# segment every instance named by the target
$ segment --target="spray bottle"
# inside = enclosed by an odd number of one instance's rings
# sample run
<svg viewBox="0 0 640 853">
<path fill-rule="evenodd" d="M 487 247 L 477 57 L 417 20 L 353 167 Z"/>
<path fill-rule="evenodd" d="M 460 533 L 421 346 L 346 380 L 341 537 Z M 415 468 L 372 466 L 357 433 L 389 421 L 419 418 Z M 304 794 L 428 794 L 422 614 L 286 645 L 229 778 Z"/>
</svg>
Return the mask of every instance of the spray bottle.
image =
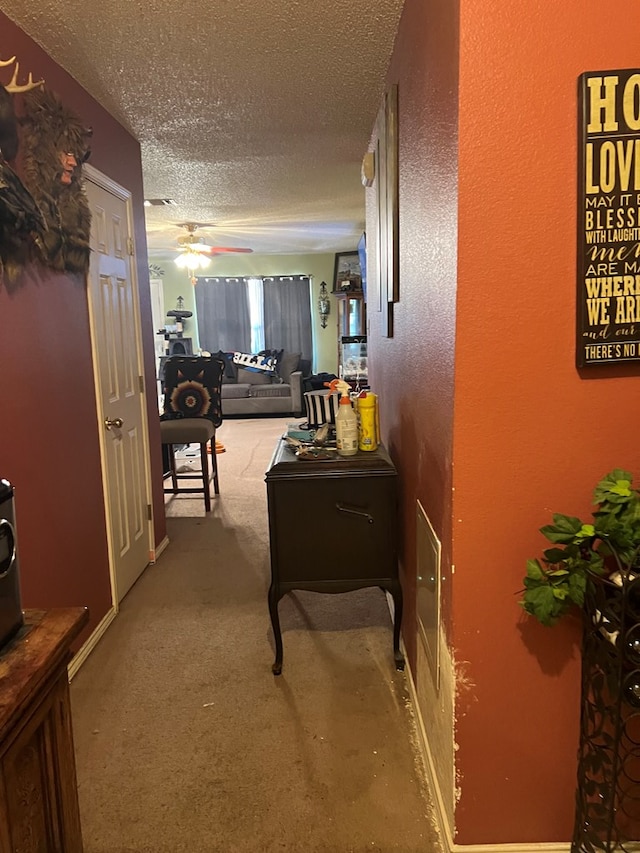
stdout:
<svg viewBox="0 0 640 853">
<path fill-rule="evenodd" d="M 333 379 L 328 385 L 332 392 L 338 390 L 341 395 L 335 422 L 337 451 L 339 456 L 351 456 L 358 453 L 358 421 L 356 413 L 352 406 L 349 394 L 351 389 L 348 383 L 340 379 Z"/>
<path fill-rule="evenodd" d="M 360 393 L 357 399 L 358 416 L 359 424 L 359 449 L 362 451 L 374 451 L 378 448 L 379 438 L 377 395 L 366 389 Z"/>
</svg>

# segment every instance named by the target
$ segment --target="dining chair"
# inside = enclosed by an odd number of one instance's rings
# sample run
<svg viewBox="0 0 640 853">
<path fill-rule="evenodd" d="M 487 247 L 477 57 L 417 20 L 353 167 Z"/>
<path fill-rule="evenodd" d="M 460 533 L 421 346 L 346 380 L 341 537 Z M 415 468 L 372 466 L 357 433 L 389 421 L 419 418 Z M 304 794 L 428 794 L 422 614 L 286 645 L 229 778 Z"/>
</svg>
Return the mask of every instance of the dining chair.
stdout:
<svg viewBox="0 0 640 853">
<path fill-rule="evenodd" d="M 164 488 L 164 494 L 203 494 L 206 513 L 211 510 L 210 484 L 213 479 L 215 495 L 220 494 L 215 439 L 216 429 L 222 424 L 221 385 L 225 365 L 222 360 L 214 356 L 175 356 L 168 359 L 164 366 L 164 394 L 163 411 L 160 417 L 161 443 L 167 448 L 168 469 L 164 473 L 164 480 L 171 476 L 172 488 Z M 197 472 L 177 470 L 174 446 L 196 444 L 200 445 L 201 471 Z M 181 487 L 179 480 L 202 480 L 199 487 Z M 211 471 L 208 465 L 211 456 Z"/>
</svg>

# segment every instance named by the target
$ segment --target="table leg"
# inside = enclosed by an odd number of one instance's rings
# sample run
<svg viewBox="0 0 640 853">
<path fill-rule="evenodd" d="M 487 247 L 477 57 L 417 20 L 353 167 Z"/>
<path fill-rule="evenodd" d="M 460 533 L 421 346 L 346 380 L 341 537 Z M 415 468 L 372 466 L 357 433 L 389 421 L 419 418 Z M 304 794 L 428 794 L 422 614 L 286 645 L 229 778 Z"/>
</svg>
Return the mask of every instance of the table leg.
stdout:
<svg viewBox="0 0 640 853">
<path fill-rule="evenodd" d="M 405 667 L 405 661 L 400 649 L 400 633 L 403 610 L 403 594 L 400 582 L 397 580 L 391 583 L 390 589 L 394 603 L 394 618 L 393 641 L 393 646 L 395 666 L 397 670 L 403 671 Z"/>
<path fill-rule="evenodd" d="M 278 590 L 276 584 L 272 582 L 269 589 L 268 600 L 269 611 L 273 630 L 276 652 L 275 660 L 272 666 L 272 671 L 274 675 L 280 675 L 282 670 L 283 650 L 283 645 L 278 610 L 278 603 L 279 599 Z"/>
</svg>

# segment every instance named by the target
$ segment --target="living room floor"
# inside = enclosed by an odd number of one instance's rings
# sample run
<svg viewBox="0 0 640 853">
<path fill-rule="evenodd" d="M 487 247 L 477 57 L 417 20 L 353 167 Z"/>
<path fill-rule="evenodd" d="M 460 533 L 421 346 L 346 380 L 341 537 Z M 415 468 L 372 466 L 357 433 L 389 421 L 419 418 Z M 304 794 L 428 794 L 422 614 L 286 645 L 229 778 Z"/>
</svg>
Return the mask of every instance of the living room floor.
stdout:
<svg viewBox="0 0 640 853">
<path fill-rule="evenodd" d="M 273 640 L 266 601 L 270 576 L 265 474 L 277 440 L 294 418 L 226 420 L 216 435 L 226 450 L 218 455 L 220 495 L 212 498 L 212 511 L 206 515 L 201 496 L 166 497 L 169 545 L 155 565 L 149 567 L 122 603 L 120 613 L 71 684 L 79 793 L 85 853 L 138 853 L 300 851 L 306 853 L 363 852 L 441 853 L 405 674 L 394 669 L 391 622 L 385 595 L 377 588 L 337 595 L 297 592 L 284 596 L 279 608 L 284 644 L 283 675 L 272 676 Z M 311 507 L 301 507 L 299 523 L 308 526 L 310 548 L 316 536 L 331 535 L 320 527 Z"/>
</svg>

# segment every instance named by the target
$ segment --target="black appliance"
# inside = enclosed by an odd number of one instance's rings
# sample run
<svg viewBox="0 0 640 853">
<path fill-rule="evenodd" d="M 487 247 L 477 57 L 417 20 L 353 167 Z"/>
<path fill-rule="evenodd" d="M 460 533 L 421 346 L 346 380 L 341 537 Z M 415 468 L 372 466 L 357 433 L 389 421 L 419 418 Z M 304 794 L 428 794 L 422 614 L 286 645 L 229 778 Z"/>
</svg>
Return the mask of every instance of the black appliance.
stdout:
<svg viewBox="0 0 640 853">
<path fill-rule="evenodd" d="M 14 636 L 24 623 L 20 597 L 16 528 L 14 501 L 14 490 L 11 484 L 5 479 L 0 479 L 0 649 Z"/>
</svg>

